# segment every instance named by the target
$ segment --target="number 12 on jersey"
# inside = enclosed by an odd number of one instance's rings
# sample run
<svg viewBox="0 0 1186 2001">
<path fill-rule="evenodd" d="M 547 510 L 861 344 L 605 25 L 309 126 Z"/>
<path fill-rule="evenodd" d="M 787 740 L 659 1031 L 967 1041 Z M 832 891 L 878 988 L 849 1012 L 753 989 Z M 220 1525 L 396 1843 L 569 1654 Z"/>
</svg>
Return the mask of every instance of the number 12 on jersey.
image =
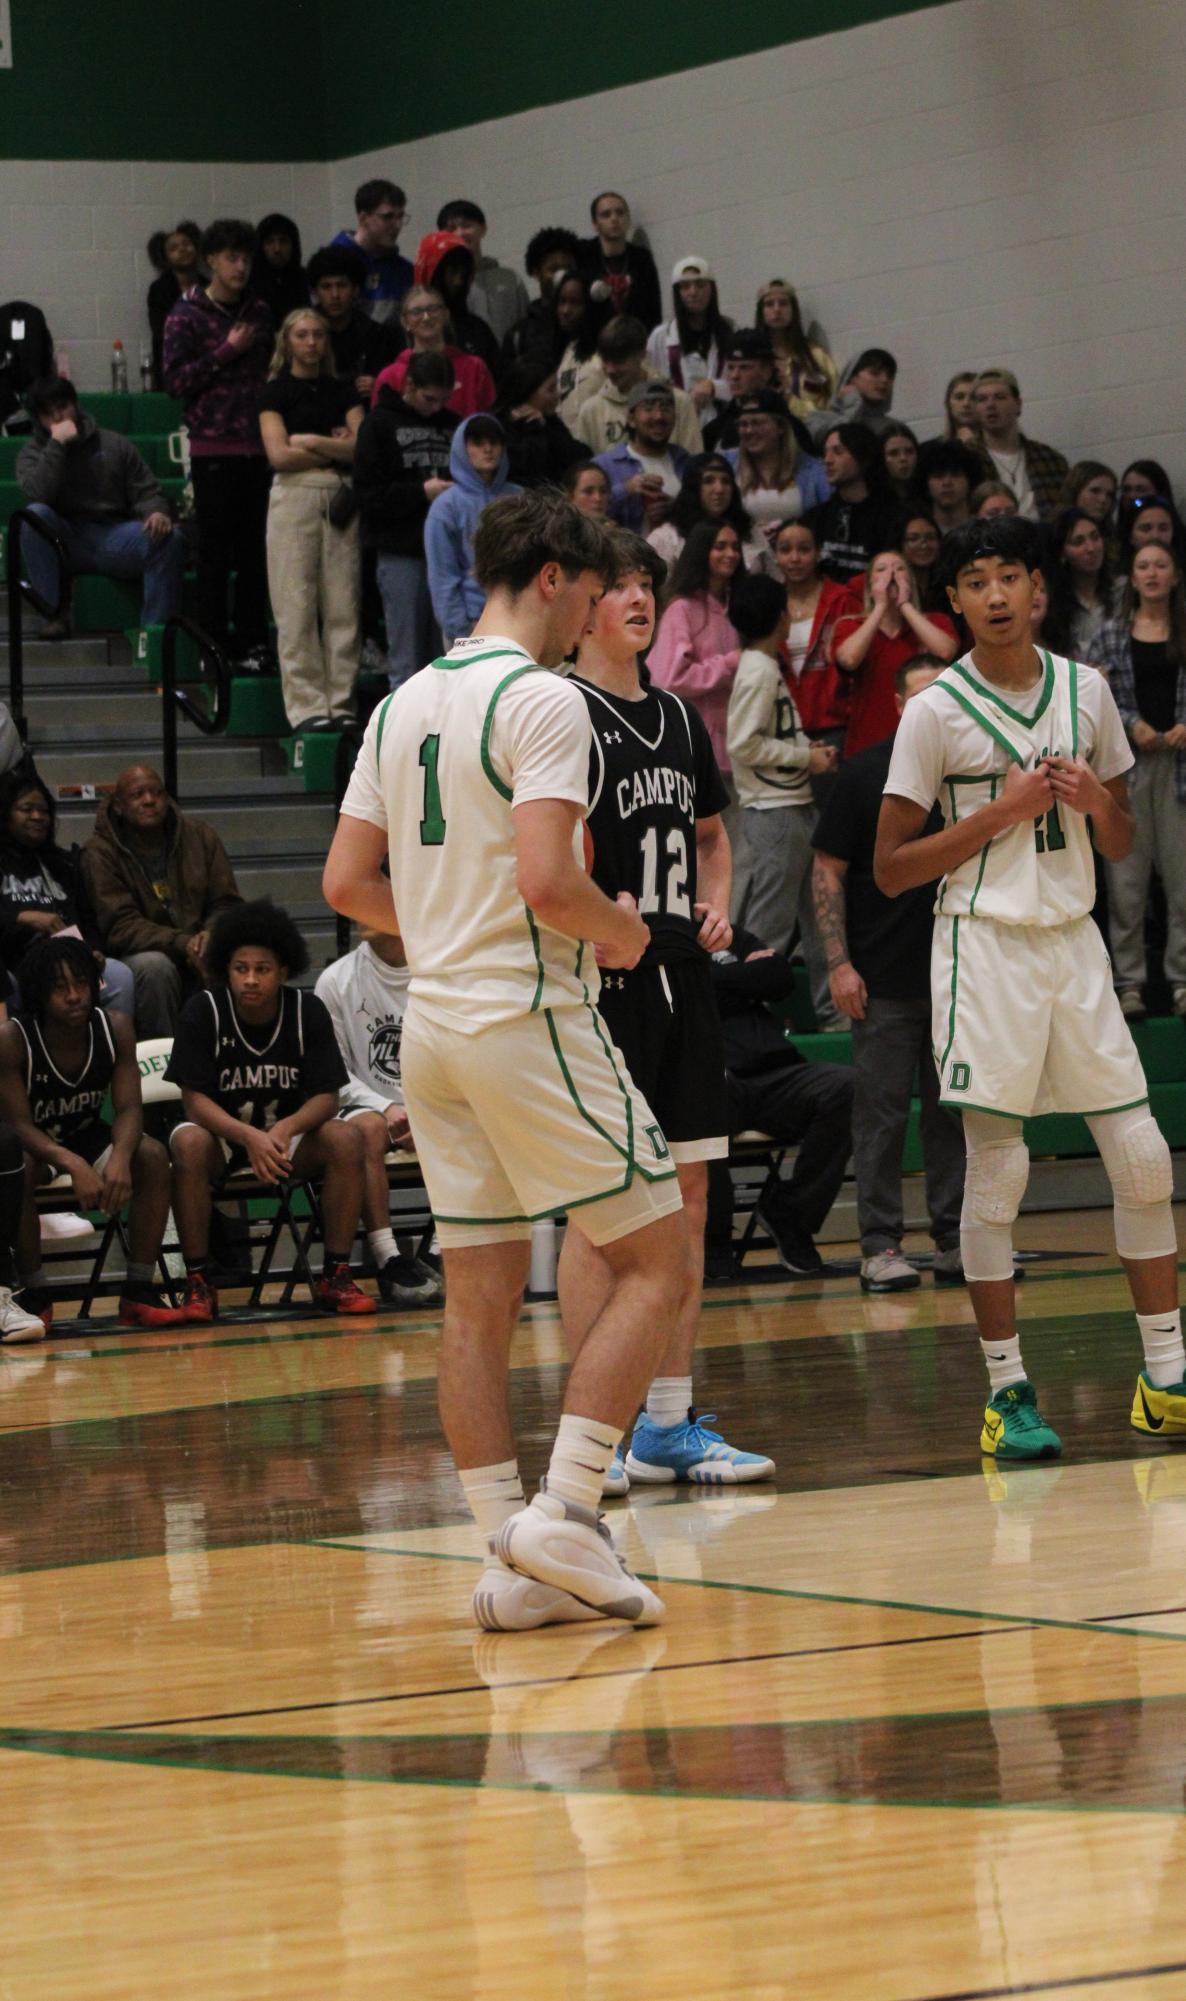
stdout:
<svg viewBox="0 0 1186 2001">
<path fill-rule="evenodd" d="M 680 828 L 671 828 L 666 837 L 665 848 L 668 865 L 664 892 L 659 891 L 659 836 L 657 828 L 649 827 L 642 835 L 641 844 L 643 871 L 639 909 L 642 914 L 664 912 L 668 915 L 691 920 L 692 912 L 687 890 L 689 870 L 686 837 Z"/>
<path fill-rule="evenodd" d="M 446 833 L 446 822 L 443 814 L 438 775 L 440 733 L 432 733 L 423 738 L 419 752 L 419 764 L 424 772 L 423 813 L 419 827 L 421 845 L 443 845 Z"/>
</svg>

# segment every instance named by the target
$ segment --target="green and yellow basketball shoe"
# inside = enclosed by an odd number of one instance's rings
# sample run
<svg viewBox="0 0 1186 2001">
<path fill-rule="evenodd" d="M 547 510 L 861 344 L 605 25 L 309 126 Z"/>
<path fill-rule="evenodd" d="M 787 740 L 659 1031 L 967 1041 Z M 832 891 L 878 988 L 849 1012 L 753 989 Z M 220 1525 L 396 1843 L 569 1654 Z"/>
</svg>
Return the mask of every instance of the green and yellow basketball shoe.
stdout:
<svg viewBox="0 0 1186 2001">
<path fill-rule="evenodd" d="M 994 1393 L 986 1406 L 980 1443 L 982 1453 L 1001 1461 L 1019 1462 L 1048 1460 L 1060 1456 L 1062 1448 L 1060 1438 L 1041 1416 L 1032 1384 L 1027 1379 Z"/>
<path fill-rule="evenodd" d="M 1186 1380 L 1160 1388 L 1152 1384 L 1147 1374 L 1142 1370 L 1137 1380 L 1130 1421 L 1133 1428 L 1151 1435 L 1177 1439 L 1186 1436 Z"/>
</svg>

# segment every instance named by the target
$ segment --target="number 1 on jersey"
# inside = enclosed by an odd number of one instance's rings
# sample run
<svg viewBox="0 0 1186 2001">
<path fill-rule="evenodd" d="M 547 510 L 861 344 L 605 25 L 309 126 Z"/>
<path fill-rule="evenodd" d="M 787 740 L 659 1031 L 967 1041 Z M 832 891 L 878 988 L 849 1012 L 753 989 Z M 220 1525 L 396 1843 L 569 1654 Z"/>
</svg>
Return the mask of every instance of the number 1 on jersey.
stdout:
<svg viewBox="0 0 1186 2001">
<path fill-rule="evenodd" d="M 1062 851 L 1067 845 L 1059 816 L 1057 803 L 1044 815 L 1038 815 L 1035 820 L 1035 840 L 1037 854 Z"/>
<path fill-rule="evenodd" d="M 446 832 L 446 822 L 443 814 L 438 775 L 438 765 L 440 741 L 439 733 L 432 733 L 423 738 L 419 752 L 419 763 L 424 772 L 423 816 L 420 821 L 419 832 L 422 845 L 438 846 L 444 843 Z"/>
</svg>

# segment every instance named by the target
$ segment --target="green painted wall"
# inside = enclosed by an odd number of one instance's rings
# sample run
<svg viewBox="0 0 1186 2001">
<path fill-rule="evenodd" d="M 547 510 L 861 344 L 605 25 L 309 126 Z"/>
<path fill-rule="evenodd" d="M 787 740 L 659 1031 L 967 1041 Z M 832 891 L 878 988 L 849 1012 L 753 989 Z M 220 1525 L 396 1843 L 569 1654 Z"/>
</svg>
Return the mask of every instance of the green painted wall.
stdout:
<svg viewBox="0 0 1186 2001">
<path fill-rule="evenodd" d="M 107 6 L 96 0 L 11 0 L 14 68 L 0 71 L 0 186 L 4 159 L 81 159 L 205 161 L 259 161 L 327 158 L 321 80 L 321 0 L 126 0 Z"/>
<path fill-rule="evenodd" d="M 407 0 L 145 0 L 104 7 L 95 0 L 12 0 L 14 68 L 0 71 L 0 172 L 3 159 L 139 159 L 241 161 L 334 159 L 720 60 L 942 4 L 944 0 L 748 0 L 681 0 L 669 13 L 617 0 L 588 0 L 567 12 L 551 0 L 455 0 L 442 11 Z"/>
</svg>

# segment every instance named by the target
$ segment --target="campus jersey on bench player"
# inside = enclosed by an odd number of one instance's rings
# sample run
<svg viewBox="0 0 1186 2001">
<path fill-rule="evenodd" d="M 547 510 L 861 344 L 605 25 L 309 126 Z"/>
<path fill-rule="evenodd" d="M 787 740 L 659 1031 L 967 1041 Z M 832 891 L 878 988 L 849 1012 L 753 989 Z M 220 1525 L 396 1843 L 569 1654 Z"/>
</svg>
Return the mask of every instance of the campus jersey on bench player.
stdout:
<svg viewBox="0 0 1186 2001">
<path fill-rule="evenodd" d="M 634 896 L 652 934 L 642 965 L 702 955 L 696 940 L 700 921 L 692 913 L 697 894 L 696 821 L 719 813 L 730 803 L 706 728 L 698 713 L 673 693 L 651 687 L 642 701 L 616 697 L 574 675 L 570 681 L 585 696 L 593 729 L 588 827 L 593 847 L 592 876 L 610 898 L 625 890 Z"/>
<path fill-rule="evenodd" d="M 103 1010 L 95 1008 L 90 1019 L 88 1061 L 74 1080 L 59 1072 L 46 1048 L 38 1023 L 15 1018 L 26 1047 L 26 1086 L 33 1125 L 57 1143 L 86 1158 L 92 1158 L 110 1142 L 110 1132 L 101 1117 L 115 1069 L 116 1053 L 111 1029 Z"/>
<path fill-rule="evenodd" d="M 301 1108 L 311 1096 L 340 1090 L 348 1080 L 326 1006 L 312 994 L 286 985 L 280 989 L 278 1016 L 272 1024 L 248 1027 L 239 1021 L 228 989 L 207 990 L 191 997 L 182 1010 L 166 1075 L 167 1080 L 206 1095 L 240 1122 L 266 1131 Z"/>
<path fill-rule="evenodd" d="M 1045 756 L 1084 757 L 1103 784 L 1129 769 L 1134 760 L 1108 686 L 1096 669 L 1043 652 L 1038 684 L 1026 691 L 994 689 L 977 675 L 969 655 L 954 663 L 907 704 L 895 740 L 886 791 L 929 809 L 936 799 L 949 826 L 999 796 L 1010 764 L 1030 770 Z M 1085 815 L 1057 802 L 1048 812 L 1002 832 L 941 880 L 935 913 L 945 916 L 981 916 L 1012 925 L 1058 926 L 1090 913 L 1096 892 L 1090 829 Z"/>
</svg>

